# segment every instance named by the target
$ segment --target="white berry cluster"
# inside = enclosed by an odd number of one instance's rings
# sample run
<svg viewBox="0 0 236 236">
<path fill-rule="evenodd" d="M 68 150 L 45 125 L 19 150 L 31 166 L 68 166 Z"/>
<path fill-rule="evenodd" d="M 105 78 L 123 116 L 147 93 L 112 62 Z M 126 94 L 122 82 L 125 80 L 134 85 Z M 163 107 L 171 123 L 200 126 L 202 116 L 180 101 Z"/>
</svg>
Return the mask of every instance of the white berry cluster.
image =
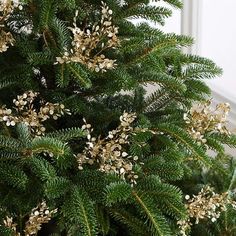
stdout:
<svg viewBox="0 0 236 236">
<path fill-rule="evenodd" d="M 73 32 L 73 37 L 72 46 L 70 50 L 65 50 L 65 51 L 62 57 L 57 57 L 56 60 L 57 60 L 56 65 L 57 63 L 64 64 L 62 63 L 78 62 L 85 65 L 90 69 L 99 72 L 99 71 L 104 72 L 115 67 L 115 60 L 110 59 L 106 57 L 103 53 L 108 49 L 115 48 L 120 43 L 117 36 L 118 32 L 118 27 L 112 26 L 112 10 L 105 4 L 107 3 L 102 2 L 101 21 L 86 29 L 81 29 L 76 25 L 76 20 L 78 13 L 77 11 L 74 19 L 73 28 L 68 28 Z"/>
<path fill-rule="evenodd" d="M 41 228 L 43 223 L 48 223 L 51 219 L 54 214 L 57 213 L 57 209 L 51 210 L 50 210 L 45 201 L 42 201 L 36 208 L 32 209 L 30 214 L 29 217 L 29 218 L 25 224 L 24 231 L 24 235 L 27 236 L 35 236 Z M 14 222 L 13 217 L 9 217 L 7 216 L 5 220 L 3 222 L 5 227 L 9 228 L 13 231 L 13 235 L 16 236 L 21 236 L 21 235 L 17 230 L 17 223 Z"/>
<path fill-rule="evenodd" d="M 227 117 L 230 110 L 230 105 L 227 103 L 219 103 L 214 110 L 211 106 L 211 101 L 209 100 L 210 101 L 200 103 L 193 106 L 188 113 L 184 114 L 184 119 L 187 125 L 187 129 L 189 133 L 199 144 L 203 144 L 207 142 L 205 138 L 205 134 L 214 132 L 218 132 L 222 134 L 229 135 L 230 135 L 230 133 L 226 126 L 227 124 Z"/>
<path fill-rule="evenodd" d="M 131 125 L 134 121 L 136 119 L 136 115 L 134 113 L 130 113 L 124 112 L 122 116 L 120 116 L 120 124 L 117 129 L 110 131 L 108 135 L 104 138 L 99 137 L 97 138 L 92 136 L 91 134 L 93 130 L 91 127 L 91 125 L 86 123 L 86 120 L 84 120 L 85 123 L 82 127 L 83 130 L 87 131 L 87 146 L 82 153 L 77 154 L 76 159 L 77 157 L 78 167 L 81 171 L 84 164 L 97 165 L 100 171 L 107 173 L 113 173 L 117 174 L 123 178 L 126 178 L 130 180 L 132 184 L 136 184 L 136 180 L 138 176 L 133 170 L 134 164 L 138 161 L 138 157 L 129 155 L 126 150 L 130 135 L 134 134 L 134 129 Z"/>
<path fill-rule="evenodd" d="M 22 5 L 19 0 L 0 0 L 0 10 L 1 14 L 10 15 L 8 14 L 12 13 L 15 8 L 20 8 L 18 9 L 22 10 Z"/>
<path fill-rule="evenodd" d="M 13 221 L 13 217 L 6 216 L 6 217 L 3 221 L 4 226 L 12 230 L 12 232 L 13 236 L 21 236 L 19 232 L 17 232 L 17 224 Z"/>
<path fill-rule="evenodd" d="M 29 219 L 26 223 L 24 233 L 25 231 L 25 235 L 28 236 L 37 235 L 38 232 L 41 228 L 42 224 L 47 223 L 49 222 L 54 214 L 57 213 L 57 209 L 51 210 L 50 211 L 45 201 L 41 202 L 36 208 L 32 209 Z"/>
<path fill-rule="evenodd" d="M 18 0 L 0 0 L 0 53 L 7 51 L 7 50 L 11 44 L 12 46 L 14 42 L 13 34 L 12 36 L 11 32 L 7 32 L 5 29 L 5 23 L 14 10 L 14 9 L 18 8 L 20 11 L 22 8 L 22 6 Z"/>
<path fill-rule="evenodd" d="M 185 196 L 187 203 L 185 204 L 187 211 L 189 217 L 185 220 L 181 220 L 177 222 L 179 226 L 181 235 L 186 236 L 188 231 L 190 231 L 192 224 L 191 219 L 195 220 L 195 224 L 198 224 L 200 220 L 206 220 L 210 219 L 213 223 L 214 222 L 220 217 L 221 213 L 227 210 L 227 206 L 229 205 L 233 206 L 234 209 L 236 209 L 236 202 L 231 199 L 230 198 L 228 192 L 225 192 L 221 194 L 215 193 L 213 188 L 209 186 L 204 186 L 201 190 L 198 194 L 199 195 L 193 195 L 193 198 L 188 195 Z"/>
<path fill-rule="evenodd" d="M 18 123 L 23 123 L 30 127 L 33 134 L 39 136 L 44 134 L 46 129 L 42 123 L 51 118 L 56 120 L 60 117 L 65 114 L 70 114 L 70 111 L 62 104 L 57 103 L 53 104 L 48 102 L 44 103 L 41 100 L 40 106 L 37 110 L 35 107 L 35 99 L 38 97 L 39 93 L 31 91 L 27 91 L 22 95 L 18 95 L 16 99 L 13 100 L 14 106 L 15 104 L 14 110 L 7 108 L 3 105 L 0 109 L 0 122 L 4 122 L 8 126 L 14 126 Z"/>
</svg>

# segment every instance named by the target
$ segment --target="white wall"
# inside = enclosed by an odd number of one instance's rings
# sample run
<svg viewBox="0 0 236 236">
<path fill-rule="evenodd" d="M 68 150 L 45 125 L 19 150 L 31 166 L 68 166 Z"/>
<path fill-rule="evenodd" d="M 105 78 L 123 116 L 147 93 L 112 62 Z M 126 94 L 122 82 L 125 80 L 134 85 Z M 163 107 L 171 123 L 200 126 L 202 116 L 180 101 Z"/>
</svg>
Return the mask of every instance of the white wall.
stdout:
<svg viewBox="0 0 236 236">
<path fill-rule="evenodd" d="M 212 59 L 219 66 L 223 69 L 223 75 L 219 78 L 214 79 L 209 81 L 209 84 L 213 91 L 213 95 L 215 103 L 220 102 L 229 102 L 231 105 L 231 111 L 229 119 L 232 129 L 235 130 L 236 126 L 236 72 L 235 74 L 236 66 L 236 0 L 198 0 L 201 1 L 201 16 L 199 21 L 201 32 L 199 36 L 199 54 L 205 57 Z"/>
<path fill-rule="evenodd" d="M 204 56 L 213 59 L 219 66 L 223 68 L 224 73 L 222 77 L 214 80 L 210 83 L 211 87 L 217 92 L 223 96 L 227 98 L 236 102 L 236 72 L 235 74 L 236 66 L 236 0 L 202 0 L 202 10 L 200 22 L 201 26 L 200 45 L 200 49 L 199 53 Z"/>
</svg>

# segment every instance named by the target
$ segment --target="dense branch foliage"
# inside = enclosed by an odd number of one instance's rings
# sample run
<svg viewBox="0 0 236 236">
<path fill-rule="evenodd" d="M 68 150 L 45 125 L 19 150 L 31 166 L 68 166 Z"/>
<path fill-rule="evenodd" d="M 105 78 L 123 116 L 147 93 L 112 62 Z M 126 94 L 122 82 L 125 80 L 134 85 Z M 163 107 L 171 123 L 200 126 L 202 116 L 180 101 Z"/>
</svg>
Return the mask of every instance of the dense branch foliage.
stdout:
<svg viewBox="0 0 236 236">
<path fill-rule="evenodd" d="M 207 150 L 211 149 L 223 157 L 224 145 L 236 146 L 236 137 L 220 127 L 225 123 L 225 115 L 229 109 L 228 104 L 221 104 L 223 115 L 213 119 L 206 105 L 200 110 L 191 109 L 193 104 L 207 100 L 211 92 L 203 80 L 220 75 L 222 71 L 212 61 L 198 56 L 184 54 L 181 48 L 190 46 L 194 40 L 188 37 L 171 33 L 167 34 L 158 29 L 172 13 L 171 8 L 182 8 L 181 0 L 150 1 L 146 0 L 107 0 L 103 2 L 95 0 L 25 0 L 21 2 L 7 0 L 0 2 L 0 163 L 0 232 L 1 236 L 16 235 L 73 236 L 118 235 L 169 236 L 180 234 L 179 222 L 188 219 L 188 211 L 184 202 L 183 194 L 196 193 L 201 189 L 197 182 L 191 182 L 191 177 L 201 173 L 202 169 L 213 169 L 230 179 L 231 172 L 225 169 L 221 159 L 211 157 Z M 144 87 L 151 84 L 156 86 L 153 94 L 146 94 Z M 228 217 L 235 212 L 230 208 L 223 217 Z M 142 19 L 141 23 L 135 25 L 131 19 Z M 218 188 L 219 192 L 228 191 L 232 192 L 232 185 L 230 189 Z M 148 21 L 156 23 L 156 29 L 149 26 Z M 230 230 L 235 231 L 232 220 Z M 187 186 L 193 185 L 188 193 Z M 203 126 L 207 121 L 211 126 Z M 217 184 L 209 181 L 204 184 Z M 196 226 L 192 232 L 198 232 Z"/>
</svg>

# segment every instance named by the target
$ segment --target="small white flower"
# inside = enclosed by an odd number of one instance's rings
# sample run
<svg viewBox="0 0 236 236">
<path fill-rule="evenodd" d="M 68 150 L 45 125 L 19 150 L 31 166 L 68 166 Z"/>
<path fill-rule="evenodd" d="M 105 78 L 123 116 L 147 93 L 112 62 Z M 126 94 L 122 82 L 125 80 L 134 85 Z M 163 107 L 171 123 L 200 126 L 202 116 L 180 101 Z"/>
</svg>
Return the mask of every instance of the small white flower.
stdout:
<svg viewBox="0 0 236 236">
<path fill-rule="evenodd" d="M 15 126 L 16 122 L 15 124 L 15 121 L 11 121 L 10 124 L 11 126 Z"/>
<path fill-rule="evenodd" d="M 185 195 L 185 199 L 188 200 L 190 199 L 190 196 L 189 195 Z"/>
<path fill-rule="evenodd" d="M 214 216 L 211 220 L 213 222 L 215 222 L 217 220 Z"/>
<path fill-rule="evenodd" d="M 92 128 L 91 127 L 91 124 L 87 124 L 86 127 L 88 129 Z"/>
<path fill-rule="evenodd" d="M 95 145 L 91 142 L 86 143 L 88 144 L 89 148 L 93 148 L 94 146 Z"/>
<path fill-rule="evenodd" d="M 122 157 L 124 157 L 128 156 L 128 153 L 124 152 L 122 152 Z"/>
<path fill-rule="evenodd" d="M 50 213 L 49 210 L 46 210 L 44 213 L 47 215 Z"/>
<path fill-rule="evenodd" d="M 3 116 L 2 120 L 3 118 L 3 121 L 7 121 L 8 120 L 8 116 Z"/>
<path fill-rule="evenodd" d="M 35 216 L 38 216 L 39 215 L 39 211 L 36 210 L 34 213 Z"/>
<path fill-rule="evenodd" d="M 6 114 L 10 115 L 12 112 L 12 110 L 11 109 L 7 109 L 6 112 Z"/>
</svg>

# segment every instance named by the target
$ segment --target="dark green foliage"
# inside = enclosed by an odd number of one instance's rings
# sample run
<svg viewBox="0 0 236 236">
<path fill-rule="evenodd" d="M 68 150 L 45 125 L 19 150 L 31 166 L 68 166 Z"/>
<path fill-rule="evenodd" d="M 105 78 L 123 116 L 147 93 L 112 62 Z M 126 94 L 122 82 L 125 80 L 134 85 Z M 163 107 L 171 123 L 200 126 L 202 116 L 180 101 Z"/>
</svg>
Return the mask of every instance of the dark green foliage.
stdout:
<svg viewBox="0 0 236 236">
<path fill-rule="evenodd" d="M 84 137 L 85 133 L 86 132 L 81 131 L 81 129 L 72 127 L 73 128 L 68 128 L 63 130 L 59 130 L 54 132 L 48 133 L 47 136 L 48 137 L 54 138 L 62 141 L 68 141 L 74 138 L 77 138 Z"/>
<path fill-rule="evenodd" d="M 142 194 L 140 197 L 139 193 L 133 193 L 137 203 L 136 204 L 139 212 L 143 219 L 147 221 L 148 227 L 150 227 L 151 236 L 152 235 L 156 235 L 165 236 L 163 235 L 169 236 L 171 235 L 171 231 L 169 227 L 168 223 L 165 218 L 157 207 L 154 207 L 154 203 L 147 194 Z"/>
<path fill-rule="evenodd" d="M 132 190 L 131 185 L 125 182 L 117 182 L 109 184 L 106 188 L 106 197 L 105 202 L 106 200 L 107 205 L 111 205 L 115 203 L 121 202 L 125 202 L 127 199 L 131 197 Z"/>
<path fill-rule="evenodd" d="M 96 0 L 26 0 L 22 11 L 16 9 L 8 19 L 4 29 L 12 33 L 15 43 L 6 52 L 0 53 L 0 104 L 12 109 L 12 99 L 28 90 L 39 92 L 39 101 L 64 104 L 73 114 L 63 116 L 56 120 L 47 120 L 45 124 L 46 134 L 37 138 L 27 124 L 20 123 L 13 127 L 1 120 L 0 125 L 0 235 L 12 236 L 12 230 L 4 226 L 5 216 L 11 216 L 17 224 L 17 231 L 24 236 L 24 226 L 32 209 L 45 199 L 50 209 L 57 208 L 58 212 L 49 223 L 43 225 L 38 235 L 49 236 L 117 236 L 121 235 L 132 236 L 175 236 L 178 229 L 176 222 L 187 217 L 182 195 L 199 190 L 199 186 L 210 183 L 217 187 L 219 192 L 235 188 L 234 160 L 226 165 L 221 159 L 224 155 L 224 145 L 236 147 L 236 137 L 219 134 L 206 134 L 208 148 L 218 153 L 218 157 L 214 159 L 208 154 L 206 146 L 201 146 L 188 134 L 183 116 L 194 103 L 206 99 L 211 91 L 202 79 L 209 79 L 221 74 L 221 70 L 210 60 L 197 56 L 183 54 L 181 49 L 194 43 L 190 37 L 173 34 L 166 34 L 157 28 L 152 28 L 145 20 L 164 25 L 165 19 L 172 14 L 171 8 L 181 8 L 182 4 L 180 0 L 165 0 L 165 8 L 160 4 L 150 5 L 148 0 L 125 0 L 122 5 L 120 0 L 104 0 L 113 12 L 112 24 L 119 27 L 118 37 L 121 43 L 117 48 L 104 51 L 105 56 L 117 61 L 115 68 L 104 72 L 95 72 L 88 69 L 87 65 L 75 62 L 71 63 L 56 64 L 56 57 L 61 57 L 66 50 L 71 50 L 72 33 L 69 27 L 73 27 L 75 11 L 78 10 L 77 25 L 84 30 L 91 30 L 92 26 L 101 20 L 101 2 Z M 103 138 L 119 125 L 119 118 L 124 111 L 136 113 L 137 118 L 132 125 L 134 130 L 125 149 L 129 155 L 139 157 L 133 168 L 137 178 L 137 184 L 131 185 L 130 181 L 118 175 L 99 171 L 97 162 L 93 165 L 84 165 L 83 171 L 78 169 L 76 154 L 81 153 L 87 145 L 87 132 L 79 128 L 84 124 L 83 117 L 93 128 L 93 136 Z M 230 208 L 222 217 L 218 227 L 201 225 L 193 230 L 193 235 L 223 235 L 227 218 L 231 235 L 236 234 L 233 227 L 235 223 L 235 214 Z M 146 93 L 144 86 L 155 85 L 153 93 Z M 32 32 L 26 33 L 20 29 L 28 25 L 32 25 Z M 141 19 L 142 23 L 134 24 L 129 19 Z M 203 181 L 202 168 L 208 169 Z M 36 102 L 36 111 L 40 103 Z M 211 174 L 210 168 L 215 169 Z M 93 54 L 100 53 L 94 50 Z"/>
<path fill-rule="evenodd" d="M 30 158 L 27 162 L 27 165 L 31 168 L 32 172 L 40 179 L 43 181 L 46 181 L 54 178 L 57 176 L 54 168 L 50 163 L 45 160 L 41 158 L 36 157 L 32 157 L 34 158 Z"/>
<path fill-rule="evenodd" d="M 71 183 L 66 179 L 62 177 L 56 177 L 48 180 L 45 184 L 45 193 L 48 199 L 51 199 L 58 198 L 66 193 L 69 188 Z"/>
<path fill-rule="evenodd" d="M 112 217 L 118 222 L 119 222 L 124 225 L 127 225 L 128 227 L 128 231 L 130 235 L 138 235 L 136 234 L 144 235 L 146 236 L 151 234 L 151 233 L 147 228 L 143 220 L 141 218 L 141 220 L 137 217 L 132 214 L 128 211 L 124 209 L 114 208 L 116 209 L 110 209 L 109 212 Z"/>
<path fill-rule="evenodd" d="M 6 183 L 11 186 L 19 189 L 23 189 L 26 187 L 28 180 L 27 176 L 23 171 L 19 169 L 15 166 L 11 164 L 1 163 L 0 168 L 0 173 L 1 181 Z"/>
<path fill-rule="evenodd" d="M 83 235 L 90 236 L 97 235 L 97 229 L 96 231 L 97 225 L 94 205 L 93 203 L 89 198 L 86 193 L 85 193 L 81 190 L 77 188 L 73 189 L 70 196 L 69 196 L 64 204 L 62 211 L 65 219 L 68 223 L 72 222 L 72 227 L 69 224 L 69 233 L 72 229 L 72 233 L 74 233 L 78 235 L 82 234 Z M 76 226 L 77 227 L 73 229 L 74 226 L 75 227 Z"/>
<path fill-rule="evenodd" d="M 51 153 L 56 156 L 59 156 L 66 155 L 67 150 L 68 151 L 65 144 L 58 140 L 46 137 L 40 137 L 34 139 L 31 144 L 33 154 L 38 154 L 43 152 L 47 152 Z"/>
</svg>

